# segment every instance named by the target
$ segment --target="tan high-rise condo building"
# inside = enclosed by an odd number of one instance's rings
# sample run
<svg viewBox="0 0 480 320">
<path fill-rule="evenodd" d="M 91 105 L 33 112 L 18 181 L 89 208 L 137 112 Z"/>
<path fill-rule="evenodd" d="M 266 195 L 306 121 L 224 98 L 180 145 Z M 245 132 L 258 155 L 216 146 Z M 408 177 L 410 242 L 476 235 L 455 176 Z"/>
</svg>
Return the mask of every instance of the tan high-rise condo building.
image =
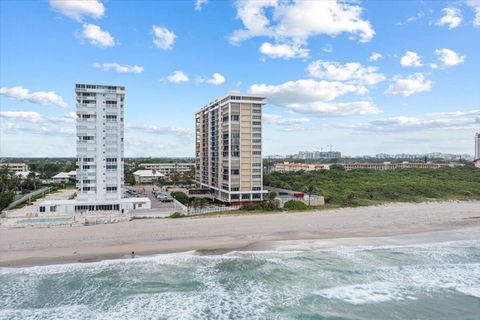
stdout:
<svg viewBox="0 0 480 320">
<path fill-rule="evenodd" d="M 263 200 L 263 177 L 262 154 L 262 108 L 266 100 L 263 96 L 248 94 L 232 93 L 226 96 L 219 98 L 205 106 L 196 115 L 196 182 L 200 187 L 209 189 L 218 200 L 229 203 L 242 203 L 259 201 Z"/>
</svg>

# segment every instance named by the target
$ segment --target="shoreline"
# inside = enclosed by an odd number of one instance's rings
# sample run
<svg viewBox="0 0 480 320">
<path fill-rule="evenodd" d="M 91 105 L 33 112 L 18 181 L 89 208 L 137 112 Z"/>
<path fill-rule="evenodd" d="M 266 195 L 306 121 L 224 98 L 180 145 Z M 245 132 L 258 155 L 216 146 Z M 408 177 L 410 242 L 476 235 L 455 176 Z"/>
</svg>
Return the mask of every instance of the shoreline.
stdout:
<svg viewBox="0 0 480 320">
<path fill-rule="evenodd" d="M 399 203 L 379 206 L 335 209 L 303 212 L 211 216 L 203 218 L 190 218 L 159 220 L 137 220 L 119 224 L 69 228 L 26 228 L 1 230 L 0 249 L 2 253 L 0 260 L 0 267 L 21 267 L 78 262 L 83 263 L 129 257 L 132 250 L 141 257 L 159 254 L 194 251 L 198 254 L 220 254 L 232 251 L 260 250 L 283 243 L 290 245 L 296 241 L 321 241 L 335 245 L 347 242 L 356 242 L 360 239 L 371 238 L 373 242 L 382 242 L 382 238 L 413 235 L 431 232 L 446 231 L 458 232 L 470 228 L 480 228 L 480 201 L 458 202 L 448 202 L 411 204 Z"/>
</svg>

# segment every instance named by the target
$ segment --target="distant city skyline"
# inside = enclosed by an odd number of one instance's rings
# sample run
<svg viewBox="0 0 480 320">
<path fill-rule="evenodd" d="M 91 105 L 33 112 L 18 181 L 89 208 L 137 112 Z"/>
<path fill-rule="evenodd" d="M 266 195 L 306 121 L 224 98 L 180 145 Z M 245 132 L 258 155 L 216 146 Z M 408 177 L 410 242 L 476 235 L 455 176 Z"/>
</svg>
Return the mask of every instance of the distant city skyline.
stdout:
<svg viewBox="0 0 480 320">
<path fill-rule="evenodd" d="M 348 3 L 336 1 L 167 1 L 48 1 L 0 1 L 0 157 L 75 157 L 75 96 L 73 90 L 76 82 L 125 86 L 125 157 L 195 157 L 195 114 L 202 106 L 198 102 L 211 100 L 233 90 L 267 96 L 263 127 L 263 155 L 294 154 L 301 150 L 318 150 L 330 144 L 346 155 L 363 155 L 436 152 L 474 155 L 472 138 L 480 129 L 479 52 L 480 26 L 480 4 L 476 1 L 414 1 L 406 2 L 358 1 Z"/>
</svg>

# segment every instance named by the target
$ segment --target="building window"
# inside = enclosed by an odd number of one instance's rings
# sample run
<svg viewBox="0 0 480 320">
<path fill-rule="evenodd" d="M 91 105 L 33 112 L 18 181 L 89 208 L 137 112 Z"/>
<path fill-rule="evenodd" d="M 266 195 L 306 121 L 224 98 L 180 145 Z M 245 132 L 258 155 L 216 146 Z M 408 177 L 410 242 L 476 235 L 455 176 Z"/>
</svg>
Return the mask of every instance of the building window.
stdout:
<svg viewBox="0 0 480 320">
<path fill-rule="evenodd" d="M 239 187 L 231 187 L 231 191 L 239 191 Z"/>
<path fill-rule="evenodd" d="M 255 191 L 261 191 L 262 187 L 252 187 L 252 190 Z"/>
<path fill-rule="evenodd" d="M 252 151 L 252 154 L 255 155 L 261 155 L 261 151 Z"/>
<path fill-rule="evenodd" d="M 231 194 L 231 199 L 234 200 L 239 200 L 239 195 L 237 194 L 233 194 L 232 196 Z"/>
<path fill-rule="evenodd" d="M 106 189 L 106 191 L 116 191 L 117 189 L 117 187 L 115 186 L 107 186 Z"/>
<path fill-rule="evenodd" d="M 56 206 L 50 206 L 50 212 L 56 212 Z"/>
<path fill-rule="evenodd" d="M 261 198 L 261 194 L 253 194 L 252 197 L 254 199 L 260 199 Z"/>
<path fill-rule="evenodd" d="M 231 120 L 234 121 L 239 121 L 239 115 L 231 115 Z"/>
<path fill-rule="evenodd" d="M 261 125 L 261 121 L 253 121 L 252 124 L 255 125 Z"/>
<path fill-rule="evenodd" d="M 45 212 L 45 207 L 44 206 L 40 206 L 39 209 L 40 212 L 43 213 Z"/>
<path fill-rule="evenodd" d="M 261 175 L 253 175 L 252 178 L 255 179 L 261 179 Z"/>
<path fill-rule="evenodd" d="M 232 169 L 231 172 L 232 175 L 239 175 L 239 169 Z"/>
<path fill-rule="evenodd" d="M 117 169 L 117 165 L 106 165 L 106 169 L 109 170 L 116 170 Z"/>
<path fill-rule="evenodd" d="M 248 199 L 249 201 L 250 197 L 250 194 L 242 194 L 242 199 L 245 199 L 243 200 Z"/>
</svg>

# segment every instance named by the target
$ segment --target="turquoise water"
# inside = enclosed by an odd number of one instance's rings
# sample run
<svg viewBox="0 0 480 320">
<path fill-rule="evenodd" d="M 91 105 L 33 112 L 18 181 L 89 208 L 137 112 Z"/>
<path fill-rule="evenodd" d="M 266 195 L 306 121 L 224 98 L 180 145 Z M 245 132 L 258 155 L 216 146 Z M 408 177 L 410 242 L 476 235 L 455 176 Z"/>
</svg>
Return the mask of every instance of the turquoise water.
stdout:
<svg viewBox="0 0 480 320">
<path fill-rule="evenodd" d="M 20 224 L 40 224 L 47 223 L 64 222 L 68 221 L 72 218 L 32 218 L 34 219 L 29 219 L 21 220 L 16 223 Z"/>
<path fill-rule="evenodd" d="M 12 269 L 0 268 L 0 319 L 337 319 L 480 319 L 480 240 L 468 240 L 403 246 L 352 246 L 321 249 L 296 250 L 281 249 L 252 252 L 234 252 L 223 255 L 198 256 L 189 252 L 141 258 L 105 261 L 85 264 L 71 264 Z M 302 247 L 297 243 L 294 248 Z"/>
</svg>

